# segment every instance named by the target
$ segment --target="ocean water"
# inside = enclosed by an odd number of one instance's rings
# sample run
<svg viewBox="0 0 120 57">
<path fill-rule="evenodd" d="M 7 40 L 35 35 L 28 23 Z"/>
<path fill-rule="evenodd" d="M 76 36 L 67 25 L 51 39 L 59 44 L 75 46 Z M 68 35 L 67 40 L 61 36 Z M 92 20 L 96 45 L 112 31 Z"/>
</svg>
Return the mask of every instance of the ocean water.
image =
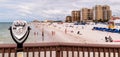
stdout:
<svg viewBox="0 0 120 57">
<path fill-rule="evenodd" d="M 11 44 L 15 43 L 12 38 L 10 34 L 10 31 L 8 30 L 9 28 L 12 24 L 11 22 L 0 22 L 0 44 Z M 25 41 L 29 43 L 33 42 L 34 38 L 35 37 L 31 35 L 33 35 L 33 32 L 34 30 L 32 25 L 29 25 L 31 28 L 32 29 L 28 38 L 30 38 Z"/>
<path fill-rule="evenodd" d="M 10 22 L 0 22 L 0 44 L 3 43 L 14 43 L 11 37 L 9 30 L 8 30 L 12 23 Z"/>
</svg>

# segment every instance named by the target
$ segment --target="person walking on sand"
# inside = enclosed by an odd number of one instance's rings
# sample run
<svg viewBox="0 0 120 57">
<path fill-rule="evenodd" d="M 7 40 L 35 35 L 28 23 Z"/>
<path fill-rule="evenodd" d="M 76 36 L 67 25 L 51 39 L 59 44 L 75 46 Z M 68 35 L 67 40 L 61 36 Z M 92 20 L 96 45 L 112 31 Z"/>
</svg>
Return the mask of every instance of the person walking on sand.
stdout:
<svg viewBox="0 0 120 57">
<path fill-rule="evenodd" d="M 42 28 L 42 41 L 44 41 L 44 32 Z"/>
<path fill-rule="evenodd" d="M 52 36 L 56 35 L 55 34 L 55 31 L 51 31 Z"/>
<path fill-rule="evenodd" d="M 75 32 L 73 31 L 72 29 L 71 33 Z"/>
<path fill-rule="evenodd" d="M 36 34 L 36 32 L 34 32 L 34 37 Z"/>
<path fill-rule="evenodd" d="M 37 32 L 34 32 L 34 36 L 36 39 L 37 33 Z"/>
<path fill-rule="evenodd" d="M 51 33 L 53 37 L 54 32 L 52 30 Z"/>
<path fill-rule="evenodd" d="M 53 31 L 53 35 L 55 35 L 55 31 Z"/>
<path fill-rule="evenodd" d="M 67 29 L 65 29 L 65 35 L 67 33 Z"/>
</svg>

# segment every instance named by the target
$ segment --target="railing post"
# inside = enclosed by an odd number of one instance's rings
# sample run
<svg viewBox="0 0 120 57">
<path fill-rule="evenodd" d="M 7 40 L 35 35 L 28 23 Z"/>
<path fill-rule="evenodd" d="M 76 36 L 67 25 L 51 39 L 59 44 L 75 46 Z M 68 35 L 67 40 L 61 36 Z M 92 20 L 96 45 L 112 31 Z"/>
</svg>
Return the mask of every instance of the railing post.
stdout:
<svg viewBox="0 0 120 57">
<path fill-rule="evenodd" d="M 60 57 L 60 47 L 56 47 L 56 57 Z"/>
<path fill-rule="evenodd" d="M 11 49 L 9 47 L 9 51 L 8 54 L 9 52 L 8 57 L 11 57 Z"/>
<path fill-rule="evenodd" d="M 6 57 L 4 55 L 5 51 L 4 47 L 2 50 L 2 57 Z"/>
<path fill-rule="evenodd" d="M 60 51 L 56 51 L 56 57 L 60 57 Z"/>
<path fill-rule="evenodd" d="M 120 48 L 118 48 L 118 57 L 120 57 Z"/>
</svg>

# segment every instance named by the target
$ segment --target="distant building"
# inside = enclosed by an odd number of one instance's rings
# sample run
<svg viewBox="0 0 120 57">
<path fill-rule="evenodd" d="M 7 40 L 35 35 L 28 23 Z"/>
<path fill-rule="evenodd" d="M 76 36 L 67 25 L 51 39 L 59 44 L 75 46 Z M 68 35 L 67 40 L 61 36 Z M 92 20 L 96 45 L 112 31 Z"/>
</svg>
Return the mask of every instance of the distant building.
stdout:
<svg viewBox="0 0 120 57">
<path fill-rule="evenodd" d="M 66 22 L 72 22 L 72 17 L 71 16 L 67 16 L 66 19 L 65 23 Z"/>
<path fill-rule="evenodd" d="M 86 22 L 93 21 L 93 20 L 97 22 L 99 21 L 102 22 L 106 22 L 112 18 L 112 11 L 110 10 L 110 6 L 106 5 L 101 6 L 103 5 L 97 5 L 91 9 L 87 8 L 82 8 L 82 10 L 80 11 L 74 11 L 76 10 L 72 11 L 71 16 L 72 17 L 66 17 L 66 21 L 73 22 L 85 21 Z M 70 20 L 70 18 L 71 18 L 71 19 Z"/>
<path fill-rule="evenodd" d="M 103 18 L 104 20 L 108 20 L 111 19 L 112 15 L 110 8 L 110 6 L 106 5 L 104 5 L 103 8 Z"/>
<path fill-rule="evenodd" d="M 103 20 L 107 20 L 111 19 L 112 13 L 110 9 L 110 6 L 106 5 L 102 6 L 100 5 L 96 5 L 94 9 L 95 15 L 94 13 L 95 16 L 96 21 L 97 20 L 101 20 L 99 19 Z"/>
<path fill-rule="evenodd" d="M 83 8 L 82 9 L 82 21 L 88 21 L 93 20 L 93 9 Z"/>
<path fill-rule="evenodd" d="M 32 22 L 38 22 L 39 23 L 41 21 L 37 20 L 33 20 Z"/>
<path fill-rule="evenodd" d="M 100 5 L 96 5 L 94 9 L 95 11 L 95 19 L 98 20 L 103 19 L 103 13 L 102 6 Z"/>
<path fill-rule="evenodd" d="M 79 22 L 81 17 L 80 11 L 72 11 L 72 17 L 71 15 L 72 19 L 72 22 Z"/>
<path fill-rule="evenodd" d="M 44 20 L 44 22 L 53 22 L 53 20 Z"/>
</svg>

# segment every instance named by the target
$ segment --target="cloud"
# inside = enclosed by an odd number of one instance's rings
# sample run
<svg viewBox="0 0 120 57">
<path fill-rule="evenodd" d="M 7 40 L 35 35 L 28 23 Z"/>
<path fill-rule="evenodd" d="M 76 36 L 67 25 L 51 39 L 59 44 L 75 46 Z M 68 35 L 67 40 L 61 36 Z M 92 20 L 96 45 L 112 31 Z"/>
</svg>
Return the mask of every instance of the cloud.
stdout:
<svg viewBox="0 0 120 57">
<path fill-rule="evenodd" d="M 9 0 L 0 0 L 0 2 L 7 2 Z"/>
<path fill-rule="evenodd" d="M 113 15 L 117 14 L 119 17 L 120 15 L 119 13 L 118 15 L 119 10 L 117 9 L 120 9 L 120 1 L 118 0 L 91 0 L 93 1 L 89 0 L 0 0 L 0 21 L 2 21 L 2 19 L 6 19 L 6 21 L 8 17 L 15 19 L 15 18 L 17 19 L 23 17 L 21 18 L 26 19 L 26 17 L 31 20 L 33 20 L 35 18 L 43 20 L 47 18 L 48 19 L 54 19 L 56 20 L 58 18 L 62 20 L 66 19 L 65 18 L 65 16 L 70 15 L 71 15 L 71 11 L 74 10 L 81 10 L 81 8 L 85 7 L 90 8 L 94 7 L 94 6 L 99 4 L 102 5 L 110 5 L 112 12 L 113 10 Z"/>
</svg>

